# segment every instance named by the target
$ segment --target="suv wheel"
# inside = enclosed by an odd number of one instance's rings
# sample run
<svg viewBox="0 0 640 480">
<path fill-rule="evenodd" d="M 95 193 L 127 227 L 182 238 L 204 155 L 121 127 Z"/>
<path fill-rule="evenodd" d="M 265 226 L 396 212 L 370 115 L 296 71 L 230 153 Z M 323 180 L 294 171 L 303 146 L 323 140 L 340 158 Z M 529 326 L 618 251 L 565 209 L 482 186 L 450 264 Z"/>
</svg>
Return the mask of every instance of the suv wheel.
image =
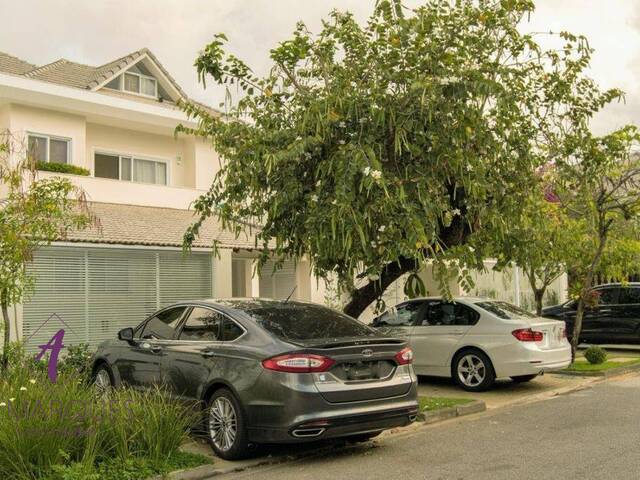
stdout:
<svg viewBox="0 0 640 480">
<path fill-rule="evenodd" d="M 227 389 L 220 389 L 215 392 L 207 403 L 206 428 L 208 441 L 216 454 L 223 459 L 232 460 L 246 457 L 249 452 L 249 445 L 247 438 L 245 419 L 239 403 L 231 391 Z"/>
<path fill-rule="evenodd" d="M 483 391 L 488 389 L 494 384 L 495 378 L 495 373 L 491 361 L 485 354 L 478 350 L 467 350 L 458 353 L 454 359 L 452 367 L 452 375 L 456 383 L 462 388 L 468 391 Z"/>
</svg>

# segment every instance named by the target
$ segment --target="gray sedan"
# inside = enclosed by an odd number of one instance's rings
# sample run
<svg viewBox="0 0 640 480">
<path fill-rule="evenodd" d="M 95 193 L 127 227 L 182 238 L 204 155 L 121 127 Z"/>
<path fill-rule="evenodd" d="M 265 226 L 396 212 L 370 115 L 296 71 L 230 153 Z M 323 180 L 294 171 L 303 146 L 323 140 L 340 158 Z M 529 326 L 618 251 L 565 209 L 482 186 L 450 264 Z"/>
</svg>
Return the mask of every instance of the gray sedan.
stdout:
<svg viewBox="0 0 640 480">
<path fill-rule="evenodd" d="M 368 439 L 387 429 L 406 425 L 414 421 L 417 413 L 417 381 L 412 366 L 412 352 L 404 340 L 387 337 L 339 312 L 311 303 L 248 299 L 232 299 L 222 301 L 208 300 L 177 303 L 154 314 L 136 327 L 122 330 L 116 340 L 106 342 L 99 347 L 93 369 L 94 382 L 101 388 L 127 385 L 138 389 L 162 384 L 175 395 L 186 400 L 196 400 L 203 405 L 207 437 L 213 449 L 221 458 L 234 459 L 246 456 L 252 443 L 284 443 L 343 437 L 359 440 Z"/>
</svg>

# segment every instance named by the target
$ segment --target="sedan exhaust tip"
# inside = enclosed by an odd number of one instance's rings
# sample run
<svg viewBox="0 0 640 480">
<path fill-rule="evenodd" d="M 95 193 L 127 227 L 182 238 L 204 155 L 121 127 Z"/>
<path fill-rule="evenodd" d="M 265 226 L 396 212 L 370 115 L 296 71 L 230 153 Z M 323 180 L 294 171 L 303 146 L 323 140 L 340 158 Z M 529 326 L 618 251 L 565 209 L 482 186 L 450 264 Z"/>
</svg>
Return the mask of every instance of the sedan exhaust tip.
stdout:
<svg viewBox="0 0 640 480">
<path fill-rule="evenodd" d="M 326 429 L 324 428 L 312 427 L 314 428 L 300 428 L 296 429 L 291 432 L 294 437 L 299 438 L 311 438 L 318 437 L 324 433 Z"/>
</svg>

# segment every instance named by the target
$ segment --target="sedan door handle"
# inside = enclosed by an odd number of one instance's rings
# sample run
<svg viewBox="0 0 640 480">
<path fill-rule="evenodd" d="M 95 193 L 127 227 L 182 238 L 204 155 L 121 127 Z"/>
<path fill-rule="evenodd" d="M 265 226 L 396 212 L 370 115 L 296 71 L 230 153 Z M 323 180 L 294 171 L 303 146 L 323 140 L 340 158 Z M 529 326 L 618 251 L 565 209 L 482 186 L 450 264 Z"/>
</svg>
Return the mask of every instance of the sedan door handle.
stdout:
<svg viewBox="0 0 640 480">
<path fill-rule="evenodd" d="M 161 346 L 159 345 L 151 345 L 150 350 L 152 351 L 150 352 L 156 353 L 156 354 L 161 352 L 163 350 Z"/>
</svg>

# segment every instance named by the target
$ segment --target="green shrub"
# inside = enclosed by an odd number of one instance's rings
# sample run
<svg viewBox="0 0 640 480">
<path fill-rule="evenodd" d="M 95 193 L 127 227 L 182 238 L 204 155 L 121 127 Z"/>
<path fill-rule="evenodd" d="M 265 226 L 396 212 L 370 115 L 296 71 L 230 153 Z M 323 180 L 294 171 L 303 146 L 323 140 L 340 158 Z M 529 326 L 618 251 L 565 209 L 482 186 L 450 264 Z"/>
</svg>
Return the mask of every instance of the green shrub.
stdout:
<svg viewBox="0 0 640 480">
<path fill-rule="evenodd" d="M 177 452 L 197 418 L 196 414 L 161 391 L 138 392 L 130 390 L 118 390 L 99 398 L 94 389 L 74 373 L 60 373 L 57 384 L 51 384 L 44 373 L 22 369 L 17 374 L 0 380 L 0 479 L 7 480 L 28 478 L 39 479 L 64 471 L 65 478 L 89 478 L 106 462 L 124 463 L 131 458 L 140 459 L 158 465 Z"/>
<path fill-rule="evenodd" d="M 84 176 L 90 176 L 90 171 L 82 167 L 74 165 L 49 162 L 36 162 L 36 169 L 38 170 L 51 172 L 72 174 Z"/>
<path fill-rule="evenodd" d="M 88 344 L 81 343 L 77 345 L 67 347 L 59 364 L 59 372 L 62 374 L 78 375 L 78 377 L 88 380 L 91 372 L 92 362 L 93 356 Z"/>
<path fill-rule="evenodd" d="M 602 348 L 598 346 L 591 346 L 585 351 L 584 355 L 587 361 L 591 364 L 601 364 L 605 362 L 607 358 L 607 352 Z"/>
</svg>

